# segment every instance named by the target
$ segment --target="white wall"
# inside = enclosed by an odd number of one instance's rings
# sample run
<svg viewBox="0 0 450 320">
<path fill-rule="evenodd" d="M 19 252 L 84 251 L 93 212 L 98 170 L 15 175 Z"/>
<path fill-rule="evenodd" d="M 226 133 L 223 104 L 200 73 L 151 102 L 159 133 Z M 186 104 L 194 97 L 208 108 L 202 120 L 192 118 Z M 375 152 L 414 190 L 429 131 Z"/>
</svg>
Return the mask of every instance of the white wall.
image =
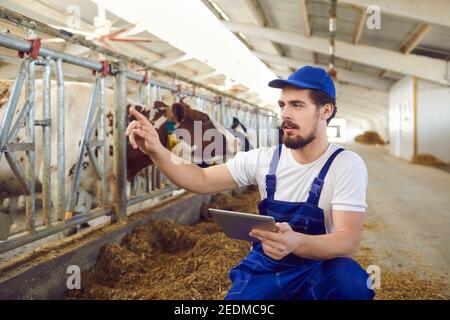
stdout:
<svg viewBox="0 0 450 320">
<path fill-rule="evenodd" d="M 347 122 L 345 119 L 341 118 L 333 118 L 330 122 L 327 128 L 327 136 L 329 141 L 332 142 L 338 142 L 336 143 L 346 142 L 347 130 Z"/>
<path fill-rule="evenodd" d="M 419 79 L 417 79 L 416 102 L 417 126 L 416 130 L 417 138 L 417 153 L 427 153 L 445 161 L 450 162 L 450 143 L 447 141 L 450 136 L 450 88 L 442 85 Z M 411 77 L 404 77 L 392 86 L 390 90 L 389 103 L 389 126 L 390 148 L 391 154 L 410 160 L 412 159 L 414 150 L 414 79 Z"/>
<path fill-rule="evenodd" d="M 414 139 L 413 135 L 414 121 L 413 107 L 414 91 L 414 79 L 411 77 L 405 77 L 393 85 L 390 90 L 389 99 L 389 129 L 390 153 L 396 156 L 411 160 L 413 155 L 413 145 Z"/>
<path fill-rule="evenodd" d="M 426 153 L 431 154 L 444 161 L 450 162 L 450 145 L 449 141 L 450 135 L 450 87 L 445 87 L 441 85 L 422 80 L 418 80 L 417 87 L 417 125 L 418 147 L 418 153 Z"/>
</svg>

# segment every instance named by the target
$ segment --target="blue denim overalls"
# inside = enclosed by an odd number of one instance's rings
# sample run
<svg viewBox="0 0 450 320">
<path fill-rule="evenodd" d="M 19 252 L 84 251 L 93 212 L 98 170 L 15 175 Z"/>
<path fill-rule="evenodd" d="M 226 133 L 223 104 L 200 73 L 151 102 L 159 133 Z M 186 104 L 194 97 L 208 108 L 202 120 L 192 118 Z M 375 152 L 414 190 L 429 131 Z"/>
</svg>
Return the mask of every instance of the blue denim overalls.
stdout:
<svg viewBox="0 0 450 320">
<path fill-rule="evenodd" d="M 374 291 L 369 289 L 370 279 L 368 275 L 357 262 L 349 258 L 340 257 L 328 260 L 310 260 L 291 254 L 278 261 L 271 258 L 264 253 L 260 241 L 256 241 L 247 257 L 242 260 L 239 264 L 230 270 L 229 275 L 232 285 L 225 299 L 271 299 L 275 300 L 282 299 L 373 299 Z M 307 201 L 298 203 L 274 200 L 274 196 L 276 188 L 276 172 L 282 149 L 282 143 L 275 148 L 266 179 L 266 185 L 267 197 L 259 203 L 259 214 L 273 216 L 277 222 L 288 222 L 294 231 L 312 235 L 319 235 L 326 234 L 323 209 L 318 207 L 321 190 L 327 173 L 335 157 L 345 149 L 340 148 L 331 155 L 312 184 Z"/>
</svg>

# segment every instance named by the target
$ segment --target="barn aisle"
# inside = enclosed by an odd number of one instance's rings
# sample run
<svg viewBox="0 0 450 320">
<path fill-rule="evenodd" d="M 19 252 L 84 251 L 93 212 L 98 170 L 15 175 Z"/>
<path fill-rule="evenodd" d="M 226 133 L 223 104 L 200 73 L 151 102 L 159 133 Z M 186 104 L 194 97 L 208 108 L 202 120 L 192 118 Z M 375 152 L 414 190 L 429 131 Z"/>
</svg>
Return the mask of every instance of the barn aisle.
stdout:
<svg viewBox="0 0 450 320">
<path fill-rule="evenodd" d="M 421 276 L 429 278 L 439 278 L 449 286 L 450 266 L 450 251 L 448 247 L 450 240 L 450 235 L 448 231 L 450 227 L 450 175 L 446 172 L 437 168 L 413 164 L 399 158 L 391 156 L 386 148 L 357 144 L 349 144 L 344 147 L 356 152 L 362 156 L 368 168 L 369 178 L 367 200 L 369 207 L 365 223 L 366 227 L 363 233 L 362 248 L 370 248 L 373 259 L 370 264 L 380 265 L 383 275 L 383 266 L 394 271 L 414 272 Z M 450 293 L 448 287 L 446 293 Z"/>
</svg>

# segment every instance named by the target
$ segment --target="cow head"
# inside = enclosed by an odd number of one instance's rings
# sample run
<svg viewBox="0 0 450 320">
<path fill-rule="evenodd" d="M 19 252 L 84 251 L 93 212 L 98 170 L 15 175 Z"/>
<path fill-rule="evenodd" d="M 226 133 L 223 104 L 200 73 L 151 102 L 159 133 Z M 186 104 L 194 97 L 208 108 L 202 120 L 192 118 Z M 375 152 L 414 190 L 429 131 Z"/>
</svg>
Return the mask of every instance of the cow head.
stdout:
<svg viewBox="0 0 450 320">
<path fill-rule="evenodd" d="M 133 107 L 148 118 L 157 131 L 159 136 L 160 141 L 163 146 L 167 147 L 168 143 L 167 124 L 167 119 L 166 115 L 169 110 L 169 106 L 160 101 L 156 101 L 153 108 L 146 106 L 135 105 L 129 104 L 127 107 L 127 125 L 132 122 L 136 118 L 129 113 L 129 109 Z M 132 147 L 128 139 L 127 140 L 127 179 L 129 180 L 136 175 L 139 171 L 153 163 L 150 157 L 139 150 Z"/>
<path fill-rule="evenodd" d="M 214 158 L 224 156 L 228 150 L 227 145 L 227 139 L 229 139 L 224 131 L 227 131 L 218 122 L 211 119 L 206 113 L 194 109 L 182 100 L 172 105 L 172 114 L 174 119 L 177 124 L 177 131 L 176 129 L 177 138 L 190 145 L 191 149 L 191 155 L 194 155 L 195 162 L 201 166 L 207 166 Z M 190 137 L 189 141 L 184 141 L 183 132 L 179 129 L 183 129 L 184 133 L 188 133 Z M 208 156 L 212 158 L 204 158 L 204 152 L 208 147 L 209 145 L 211 152 L 207 152 Z M 211 137 L 204 136 L 208 130 L 211 135 Z M 195 155 L 199 155 L 203 158 L 199 159 Z M 218 141 L 215 139 L 221 139 Z"/>
</svg>

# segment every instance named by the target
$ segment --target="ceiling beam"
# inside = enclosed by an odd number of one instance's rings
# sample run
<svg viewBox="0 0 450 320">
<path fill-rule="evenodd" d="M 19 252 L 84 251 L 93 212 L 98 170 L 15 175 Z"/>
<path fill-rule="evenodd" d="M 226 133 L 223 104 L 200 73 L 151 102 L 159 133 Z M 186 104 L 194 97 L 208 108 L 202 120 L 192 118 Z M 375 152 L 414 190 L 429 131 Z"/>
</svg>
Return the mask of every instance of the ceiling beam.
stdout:
<svg viewBox="0 0 450 320">
<path fill-rule="evenodd" d="M 339 115 L 344 115 L 348 114 L 365 120 L 372 124 L 372 126 L 375 130 L 376 127 L 376 131 L 382 130 L 384 135 L 384 133 L 388 130 L 382 129 L 385 125 L 378 119 L 371 117 L 367 115 L 363 112 L 353 109 L 343 109 L 341 108 L 336 115 L 336 117 Z"/>
<path fill-rule="evenodd" d="M 449 17 L 450 7 L 450 1 L 446 0 L 421 1 L 403 0 L 394 0 L 396 1 L 388 0 L 339 0 L 339 3 L 351 4 L 360 7 L 367 8 L 368 6 L 375 5 L 379 7 L 381 12 L 396 15 L 415 20 L 417 20 L 432 24 L 450 27 L 450 21 Z"/>
<path fill-rule="evenodd" d="M 363 130 L 367 131 L 371 130 L 372 131 L 376 131 L 377 129 L 377 125 L 373 119 L 367 119 L 367 117 L 361 117 L 360 115 L 349 112 L 343 112 L 338 115 L 335 116 L 337 117 L 341 117 L 347 119 L 348 119 L 361 125 Z"/>
<path fill-rule="evenodd" d="M 309 15 L 307 5 L 306 0 L 298 0 L 300 1 L 301 15 L 303 18 L 305 32 L 305 36 L 309 37 L 312 33 L 311 24 L 309 19 Z M 316 52 L 313 52 L 313 56 L 314 64 L 317 64 L 318 58 L 318 56 Z"/>
<path fill-rule="evenodd" d="M 159 68 L 167 68 L 173 65 L 186 61 L 193 59 L 194 58 L 190 55 L 186 54 L 183 54 L 178 56 L 172 57 L 167 57 L 162 59 L 155 63 L 153 65 Z"/>
<path fill-rule="evenodd" d="M 401 46 L 399 51 L 404 54 L 408 54 L 412 52 L 420 43 L 423 39 L 430 31 L 431 29 L 431 25 L 422 22 L 418 24 L 418 25 L 415 29 L 404 42 Z M 383 70 L 379 73 L 380 77 L 384 77 L 386 75 L 387 71 L 388 70 Z"/>
<path fill-rule="evenodd" d="M 78 45 L 68 42 L 67 41 L 64 45 L 63 53 L 64 51 L 64 53 L 82 57 L 90 53 L 91 51 L 91 49 L 90 48 Z"/>
<path fill-rule="evenodd" d="M 372 102 L 384 106 L 388 106 L 389 102 L 389 93 L 376 90 L 363 88 L 359 86 L 355 85 L 347 84 L 343 84 L 339 82 L 335 83 L 337 91 L 338 98 L 340 93 L 357 98 L 364 101 L 368 99 Z"/>
<path fill-rule="evenodd" d="M 376 115 L 374 115 L 358 106 L 356 105 L 348 104 L 339 108 L 339 106 L 336 114 L 337 116 L 341 110 L 343 114 L 348 113 L 353 114 L 368 120 L 369 121 L 371 121 L 376 124 L 376 127 L 378 127 L 378 130 L 382 131 L 383 135 L 387 134 L 387 120 L 385 120 L 381 117 Z"/>
<path fill-rule="evenodd" d="M 423 39 L 431 30 L 431 26 L 428 24 L 424 23 L 420 23 L 415 30 L 402 46 L 400 50 L 400 52 L 407 54 L 411 53 L 419 44 Z"/>
<path fill-rule="evenodd" d="M 361 124 L 361 122 L 363 122 L 367 125 L 365 126 L 370 126 L 370 124 L 368 120 L 364 118 L 358 116 L 341 113 L 342 114 L 336 115 L 336 118 L 343 118 L 352 122 L 359 124 Z"/>
<path fill-rule="evenodd" d="M 263 9 L 259 0 L 245 0 L 246 3 L 250 11 L 255 18 L 258 23 L 259 26 L 264 27 L 268 27 L 272 28 L 274 26 L 273 25 L 269 18 L 265 13 Z M 285 51 L 279 43 L 275 41 L 271 41 L 272 46 L 273 46 L 277 53 L 281 56 L 286 56 L 286 52 Z"/>
<path fill-rule="evenodd" d="M 207 79 L 221 74 L 222 73 L 214 69 L 214 71 L 206 73 L 196 75 L 193 77 L 192 78 L 193 81 L 202 81 Z"/>
<path fill-rule="evenodd" d="M 362 9 L 361 10 L 360 17 L 358 23 L 358 24 L 353 40 L 353 44 L 358 44 L 362 36 L 364 28 L 366 25 L 367 14 L 366 10 Z M 348 61 L 347 64 L 346 69 L 350 70 L 352 63 L 352 61 Z"/>
<path fill-rule="evenodd" d="M 378 90 L 379 91 L 388 91 L 390 87 L 394 82 L 386 79 L 380 79 L 379 77 L 363 73 L 357 72 L 352 71 L 341 68 L 336 68 L 337 72 L 337 76 L 340 81 L 351 83 L 359 86 Z M 260 59 L 267 61 L 292 67 L 297 69 L 303 66 L 308 65 L 312 65 L 313 63 L 305 61 L 301 61 L 296 59 L 277 56 L 272 54 L 264 53 L 256 51 L 252 51 L 252 55 L 253 54 Z M 278 69 L 271 70 L 276 74 L 282 77 L 286 78 L 290 75 Z M 319 65 L 322 67 L 326 69 L 326 65 Z"/>
<path fill-rule="evenodd" d="M 308 38 L 311 34 L 311 27 L 309 19 L 309 16 L 307 8 L 306 0 L 300 0 L 301 14 L 303 18 L 304 26 L 305 30 L 305 34 Z"/>
<path fill-rule="evenodd" d="M 338 107 L 343 104 L 349 104 L 356 105 L 361 107 L 369 112 L 373 112 L 384 117 L 385 120 L 387 120 L 388 114 L 388 106 L 382 106 L 369 102 L 366 101 L 370 99 L 365 100 L 357 99 L 353 97 L 345 95 L 341 95 L 337 100 L 337 105 Z"/>
<path fill-rule="evenodd" d="M 446 61 L 412 54 L 404 54 L 394 51 L 360 44 L 356 45 L 341 41 L 336 40 L 336 57 L 349 60 L 374 67 L 396 72 L 406 75 L 415 76 L 427 80 L 447 85 L 450 85 L 450 81 L 447 78 L 447 65 Z M 328 39 L 316 36 L 307 37 L 303 35 L 271 28 L 264 28 L 240 23 L 226 22 L 222 22 L 223 25 L 233 32 L 241 32 L 245 34 L 268 40 L 278 41 L 280 43 L 298 47 L 327 55 L 329 48 Z"/>
</svg>

